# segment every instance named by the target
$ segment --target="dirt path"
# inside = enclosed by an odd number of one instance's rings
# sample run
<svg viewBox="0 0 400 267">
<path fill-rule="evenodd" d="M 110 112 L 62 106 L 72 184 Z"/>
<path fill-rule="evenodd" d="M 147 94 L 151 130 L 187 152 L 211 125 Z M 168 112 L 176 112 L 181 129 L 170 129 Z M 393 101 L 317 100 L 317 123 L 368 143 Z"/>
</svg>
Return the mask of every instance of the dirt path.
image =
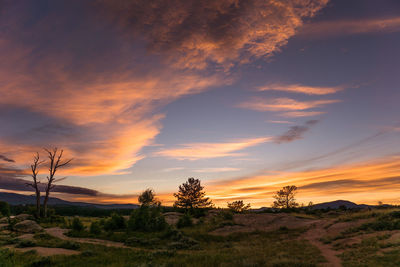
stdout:
<svg viewBox="0 0 400 267">
<path fill-rule="evenodd" d="M 106 240 L 89 238 L 81 238 L 69 237 L 65 235 L 64 234 L 70 230 L 66 229 L 62 229 L 58 227 L 53 227 L 55 228 L 48 228 L 44 230 L 50 235 L 64 240 L 74 241 L 76 242 L 85 243 L 96 244 L 111 247 L 127 248 L 131 248 L 132 247 L 125 246 L 123 243 L 119 242 L 115 242 Z"/>
<path fill-rule="evenodd" d="M 38 247 L 31 247 L 21 248 L 17 248 L 13 246 L 5 246 L 5 248 L 7 248 L 20 252 L 25 252 L 29 251 L 34 250 L 41 256 L 63 255 L 76 255 L 82 253 L 79 251 L 61 248 Z"/>
<path fill-rule="evenodd" d="M 310 243 L 318 248 L 323 256 L 329 262 L 325 265 L 331 267 L 340 267 L 342 266 L 340 258 L 337 255 L 338 252 L 332 249 L 330 245 L 322 243 L 319 238 L 326 236 L 327 232 L 324 227 L 330 224 L 332 222 L 328 221 L 321 221 L 316 223 L 301 237 L 309 241 Z"/>
</svg>

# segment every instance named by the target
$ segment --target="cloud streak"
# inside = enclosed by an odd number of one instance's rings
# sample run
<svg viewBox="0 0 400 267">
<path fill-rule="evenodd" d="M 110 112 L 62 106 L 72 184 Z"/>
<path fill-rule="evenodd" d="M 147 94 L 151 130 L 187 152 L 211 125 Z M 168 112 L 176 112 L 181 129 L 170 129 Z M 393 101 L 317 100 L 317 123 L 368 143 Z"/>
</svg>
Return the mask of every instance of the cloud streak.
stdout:
<svg viewBox="0 0 400 267">
<path fill-rule="evenodd" d="M 15 163 L 15 160 L 9 158 L 3 155 L 0 155 L 0 160 L 2 160 L 6 162 Z"/>
<path fill-rule="evenodd" d="M 281 135 L 274 138 L 274 142 L 278 143 L 278 144 L 291 142 L 300 139 L 302 139 L 304 134 L 305 133 L 310 130 L 310 128 L 314 125 L 318 123 L 318 120 L 308 120 L 304 125 L 296 126 L 292 126 L 288 131 Z"/>
<path fill-rule="evenodd" d="M 257 111 L 282 111 L 305 110 L 313 108 L 320 107 L 330 104 L 340 102 L 340 100 L 330 99 L 332 100 L 323 100 L 303 101 L 299 101 L 294 99 L 288 98 L 275 98 L 267 99 L 259 97 L 256 97 L 250 100 L 240 103 L 238 107 L 249 109 Z"/>
<path fill-rule="evenodd" d="M 300 31 L 299 34 L 300 37 L 309 38 L 309 37 L 318 38 L 322 38 L 342 36 L 351 35 L 366 34 L 377 33 L 383 33 L 400 32 L 400 17 L 390 17 L 358 19 L 343 20 L 325 21 L 318 22 L 306 24 Z"/>
<path fill-rule="evenodd" d="M 185 144 L 181 145 L 177 148 L 173 148 L 161 150 L 155 153 L 156 156 L 160 156 L 173 158 L 181 160 L 196 160 L 212 158 L 227 157 L 240 156 L 244 154 L 238 151 L 240 151 L 250 147 L 272 141 L 272 137 L 259 137 L 261 138 L 246 139 L 238 140 L 230 142 L 218 143 L 197 143 Z"/>
<path fill-rule="evenodd" d="M 276 83 L 274 84 L 268 84 L 263 86 L 257 87 L 258 92 L 259 91 L 279 91 L 295 93 L 300 93 L 310 95 L 324 95 L 336 93 L 345 89 L 346 88 L 342 86 L 332 87 L 323 87 L 309 86 L 298 84 L 282 84 Z"/>
<path fill-rule="evenodd" d="M 400 186 L 397 186 L 400 179 L 400 165 L 399 156 L 390 156 L 370 161 L 335 166 L 328 168 L 298 172 L 281 172 L 273 174 L 260 174 L 229 181 L 210 183 L 208 189 L 210 195 L 214 196 L 216 203 L 224 203 L 227 199 L 246 199 L 263 206 L 271 204 L 273 201 L 272 197 L 275 192 L 282 187 L 289 184 L 293 184 L 299 187 L 299 199 L 306 203 L 309 201 L 317 202 L 328 201 L 333 199 L 346 199 L 359 202 L 374 203 L 381 199 L 398 199 L 398 195 L 400 191 Z"/>
</svg>

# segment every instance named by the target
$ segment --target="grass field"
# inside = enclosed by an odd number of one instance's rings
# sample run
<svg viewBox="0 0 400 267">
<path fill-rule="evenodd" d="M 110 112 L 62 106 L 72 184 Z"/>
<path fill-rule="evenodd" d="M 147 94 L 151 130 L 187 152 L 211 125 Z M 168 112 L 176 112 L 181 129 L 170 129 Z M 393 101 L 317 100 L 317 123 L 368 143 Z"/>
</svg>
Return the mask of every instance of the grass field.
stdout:
<svg viewBox="0 0 400 267">
<path fill-rule="evenodd" d="M 124 229 L 103 230 L 111 218 L 79 217 L 84 229 L 80 231 L 62 230 L 70 232 L 60 238 L 51 234 L 48 230 L 72 227 L 72 218 L 58 219 L 52 222 L 42 222 L 43 231 L 32 235 L 22 235 L 14 231 L 4 230 L 0 232 L 0 266 L 145 266 L 325 266 L 336 260 L 343 266 L 400 266 L 400 218 L 398 209 L 384 209 L 368 211 L 343 211 L 331 212 L 317 216 L 298 212 L 290 214 L 286 213 L 237 215 L 233 216 L 222 212 L 216 216 L 206 216 L 199 219 L 195 224 L 179 228 L 173 225 L 158 231 L 145 231 Z M 36 251 L 38 247 L 45 248 L 58 248 L 74 252 L 75 255 L 44 255 Z M 102 226 L 101 231 L 95 234 L 89 230 L 93 222 Z M 219 229 L 228 229 L 228 234 L 221 235 L 217 234 Z M 247 225 L 245 219 L 249 216 L 253 219 Z M 291 222 L 299 223 L 298 227 Z M 275 229 L 269 227 L 276 225 Z"/>
</svg>

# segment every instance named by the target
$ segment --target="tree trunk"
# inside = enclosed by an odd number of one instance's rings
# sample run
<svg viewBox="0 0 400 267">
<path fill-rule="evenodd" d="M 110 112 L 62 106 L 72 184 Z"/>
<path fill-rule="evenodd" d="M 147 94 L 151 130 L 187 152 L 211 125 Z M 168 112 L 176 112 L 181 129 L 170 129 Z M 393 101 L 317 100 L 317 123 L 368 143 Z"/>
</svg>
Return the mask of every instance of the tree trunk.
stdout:
<svg viewBox="0 0 400 267">
<path fill-rule="evenodd" d="M 46 188 L 46 193 L 43 206 L 44 208 L 44 216 L 46 219 L 47 215 L 47 204 L 49 195 L 49 191 L 51 190 L 47 189 Z"/>
<path fill-rule="evenodd" d="M 37 188 L 36 190 L 36 214 L 37 218 L 40 218 L 40 192 Z"/>
</svg>

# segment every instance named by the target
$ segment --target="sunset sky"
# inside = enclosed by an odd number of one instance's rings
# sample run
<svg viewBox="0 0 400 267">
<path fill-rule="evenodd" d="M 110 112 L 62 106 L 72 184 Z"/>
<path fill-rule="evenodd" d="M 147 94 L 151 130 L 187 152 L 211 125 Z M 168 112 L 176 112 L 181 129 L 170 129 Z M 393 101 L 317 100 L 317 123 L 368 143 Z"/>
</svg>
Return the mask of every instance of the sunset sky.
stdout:
<svg viewBox="0 0 400 267">
<path fill-rule="evenodd" d="M 59 176 L 68 178 L 59 182 L 53 195 L 67 200 L 112 203 L 136 203 L 138 193 L 152 187 L 166 206 L 173 203 L 173 192 L 189 177 L 200 178 L 208 195 L 217 206 L 225 206 L 227 201 L 242 200 L 258 207 L 271 205 L 274 192 L 283 186 L 292 184 L 299 187 L 298 201 L 307 204 L 342 199 L 368 204 L 385 203 L 400 204 L 400 1 L 394 0 L 175 0 L 49 0 L 26 1 L 0 0 L 0 191 L 33 194 L 22 179 L 29 179 L 29 166 L 36 150 L 45 158 L 42 147 L 56 147 L 64 149 L 65 158 L 74 158 L 69 167 L 60 171 Z M 41 171 L 41 180 L 46 179 L 46 166 Z"/>
</svg>

